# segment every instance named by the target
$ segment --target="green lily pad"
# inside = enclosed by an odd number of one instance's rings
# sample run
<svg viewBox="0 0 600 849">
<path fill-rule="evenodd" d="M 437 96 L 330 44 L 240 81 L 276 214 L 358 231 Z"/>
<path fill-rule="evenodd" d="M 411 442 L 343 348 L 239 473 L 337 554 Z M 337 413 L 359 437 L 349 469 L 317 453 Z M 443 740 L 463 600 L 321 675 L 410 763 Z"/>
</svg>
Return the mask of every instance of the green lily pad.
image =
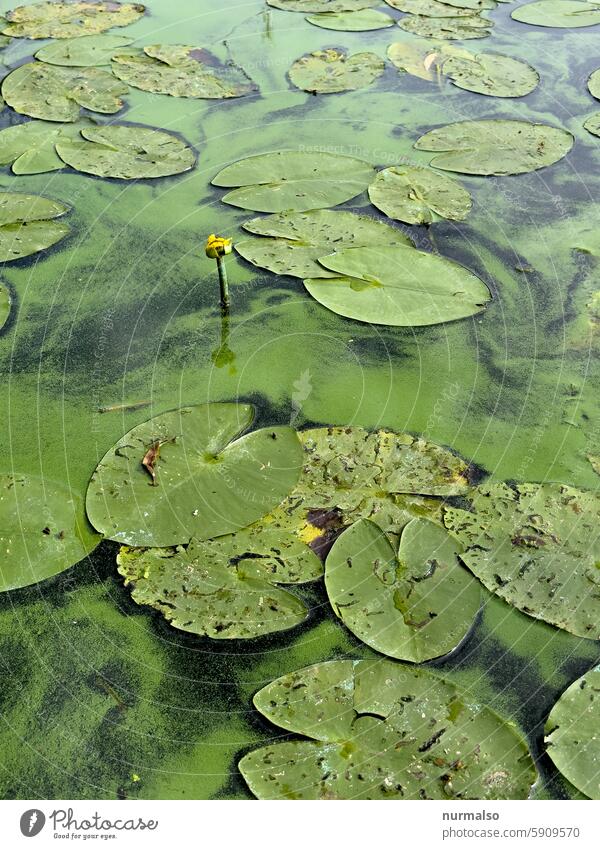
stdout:
<svg viewBox="0 0 600 849">
<path fill-rule="evenodd" d="M 8 36 L 34 39 L 57 38 L 75 38 L 104 31 L 116 26 L 126 26 L 138 20 L 145 13 L 145 8 L 142 4 L 126 3 L 119 3 L 114 0 L 84 0 L 84 2 L 58 2 L 52 1 L 23 5 L 5 13 L 6 23 L 1 31 Z"/>
<path fill-rule="evenodd" d="M 313 210 L 301 213 L 281 213 L 262 218 L 256 218 L 243 224 L 244 229 L 252 233 L 266 238 L 253 239 L 235 243 L 236 251 L 250 263 L 278 274 L 285 274 L 301 278 L 316 276 L 334 276 L 334 272 L 326 272 L 318 262 L 318 258 L 332 251 L 352 246 L 389 245 L 394 244 L 412 246 L 410 239 L 398 230 L 391 226 L 372 218 L 347 211 Z"/>
<path fill-rule="evenodd" d="M 453 180 L 430 169 L 413 166 L 394 166 L 380 171 L 368 191 L 371 202 L 388 217 L 411 224 L 429 224 L 440 218 L 463 221 L 470 211 L 472 203 L 470 194 L 461 186 Z"/>
<path fill-rule="evenodd" d="M 413 15 L 398 20 L 398 25 L 403 29 L 416 35 L 426 38 L 453 40 L 466 40 L 486 37 L 490 35 L 493 22 L 476 15 L 461 17 L 461 16 L 438 18 Z"/>
<path fill-rule="evenodd" d="M 483 175 L 508 175 L 525 173 L 549 166 L 562 158 L 571 150 L 574 140 L 572 134 L 565 129 L 522 121 L 497 119 L 457 122 L 432 130 L 419 138 L 414 145 L 416 149 L 439 153 L 429 163 L 436 168 L 463 173 Z"/>
<path fill-rule="evenodd" d="M 86 508 L 91 524 L 109 538 L 131 546 L 153 546 L 164 547 L 187 543 L 193 538 L 203 540 L 235 531 L 252 523 L 280 504 L 297 482 L 302 464 L 302 451 L 295 431 L 290 427 L 265 428 L 240 436 L 252 422 L 253 410 L 248 404 L 215 403 L 182 408 L 155 417 L 133 428 L 108 451 L 96 468 L 87 491 Z"/>
<path fill-rule="evenodd" d="M 597 71 L 592 72 L 588 80 L 588 89 L 592 96 L 600 100 L 600 69 L 595 70 Z"/>
<path fill-rule="evenodd" d="M 388 5 L 396 9 L 409 14 L 435 18 L 448 17 L 472 17 L 474 13 L 474 8 L 470 7 L 447 4 L 441 0 L 384 0 Z M 477 8 L 483 10 L 491 7 L 488 5 L 481 5 Z M 495 3 L 491 5 L 494 9 Z"/>
<path fill-rule="evenodd" d="M 62 161 L 76 170 L 103 177 L 126 179 L 153 178 L 182 173 L 194 167 L 196 159 L 194 151 L 176 136 L 165 131 L 139 126 L 111 125 L 107 126 L 82 129 L 80 140 L 58 140 L 55 145 L 56 152 Z"/>
<path fill-rule="evenodd" d="M 325 582 L 329 599 L 336 614 L 355 636 L 375 650 L 394 658 L 418 663 L 446 654 L 456 648 L 470 630 L 481 603 L 481 589 L 479 583 L 459 563 L 457 557 L 463 548 L 439 526 L 425 519 L 413 519 L 402 530 L 398 552 L 380 528 L 368 520 L 359 521 L 343 532 L 334 544 L 326 560 Z"/>
<path fill-rule="evenodd" d="M 472 500 L 472 512 L 446 507 L 444 511 L 445 526 L 459 539 L 465 550 L 460 558 L 488 589 L 521 611 L 579 636 L 594 639 L 600 639 L 600 619 L 597 614 L 600 595 L 600 542 L 597 531 L 600 514 L 600 499 L 597 494 L 558 484 L 522 484 L 513 488 L 503 483 L 478 489 Z"/>
<path fill-rule="evenodd" d="M 50 43 L 36 52 L 35 58 L 48 64 L 73 67 L 85 67 L 109 65 L 113 56 L 132 43 L 133 39 L 123 36 L 108 34 L 82 36 L 82 37 Z"/>
<path fill-rule="evenodd" d="M 436 255 L 401 246 L 375 248 L 350 248 L 319 259 L 327 270 L 336 272 L 339 276 L 330 279 L 310 278 L 305 280 L 304 284 L 311 296 L 337 314 L 368 323 L 398 326 L 424 326 L 460 319 L 480 313 L 491 297 L 486 285 L 476 276 L 461 265 Z"/>
<path fill-rule="evenodd" d="M 563 776 L 581 792 L 592 799 L 600 800 L 600 742 L 598 738 L 598 727 L 600 720 L 600 669 L 596 668 L 590 671 L 574 682 L 561 696 L 550 712 L 545 727 L 545 740 L 550 757 Z"/>
<path fill-rule="evenodd" d="M 128 88 L 120 82 L 109 72 L 100 68 L 67 68 L 36 61 L 22 65 L 5 77 L 2 83 L 2 94 L 7 104 L 19 113 L 49 121 L 72 122 L 78 120 L 80 113 L 80 107 L 107 114 L 112 114 L 120 110 L 124 105 L 120 96 L 127 93 Z"/>
<path fill-rule="evenodd" d="M 252 546 L 278 543 L 287 572 L 316 575 L 317 563 L 324 560 L 333 543 L 345 527 L 361 519 L 370 519 L 395 540 L 409 520 L 418 517 L 428 517 L 441 523 L 442 497 L 468 492 L 468 467 L 464 460 L 444 448 L 408 434 L 383 430 L 372 432 L 356 427 L 329 427 L 301 431 L 298 435 L 304 451 L 303 470 L 297 485 L 277 508 L 245 531 L 254 538 Z"/>
<path fill-rule="evenodd" d="M 596 136 L 600 136 L 600 112 L 597 112 L 587 118 L 584 123 L 583 126 L 587 131 Z"/>
<path fill-rule="evenodd" d="M 537 26 L 559 28 L 574 28 L 591 26 L 600 23 L 600 5 L 578 0 L 537 0 L 536 2 L 528 3 L 521 5 L 512 11 L 511 16 L 514 20 Z"/>
<path fill-rule="evenodd" d="M 344 49 L 329 48 L 307 54 L 296 61 L 289 70 L 290 81 L 298 88 L 313 93 L 336 93 L 360 89 L 372 84 L 384 71 L 384 62 L 377 54 L 366 52 L 348 55 Z"/>
<path fill-rule="evenodd" d="M 64 571 L 81 560 L 99 544 L 100 538 L 90 527 L 86 521 L 80 499 L 65 485 L 43 478 L 17 474 L 1 474 L 0 479 L 0 547 L 3 555 L 0 570 L 0 592 L 31 585 Z"/>
<path fill-rule="evenodd" d="M 69 228 L 65 223 L 54 220 L 68 212 L 68 207 L 60 203 L 41 196 L 8 192 L 0 192 L 0 263 L 20 259 L 45 249 L 57 243 L 69 232 Z"/>
<path fill-rule="evenodd" d="M 122 52 L 114 56 L 112 69 L 115 76 L 132 86 L 150 92 L 188 98 L 222 99 L 241 97 L 257 91 L 257 87 L 243 70 L 233 63 L 221 64 L 212 53 L 202 48 L 186 45 L 159 45 L 146 46 L 141 50 Z"/>
<path fill-rule="evenodd" d="M 309 614 L 305 604 L 293 594 L 276 586 L 268 580 L 259 560 L 250 557 L 231 562 L 232 552 L 219 540 L 204 543 L 193 540 L 188 547 L 136 549 L 122 548 L 117 560 L 119 573 L 125 578 L 125 583 L 132 587 L 132 598 L 137 604 L 148 605 L 162 613 L 168 622 L 175 628 L 214 639 L 248 639 L 291 628 L 301 623 Z"/>
<path fill-rule="evenodd" d="M 372 7 L 380 4 L 380 0 L 266 0 L 269 6 L 287 11 L 312 13 L 331 12 L 343 12 L 360 10 Z"/>
<path fill-rule="evenodd" d="M 3 328 L 9 316 L 11 308 L 11 299 L 10 292 L 6 286 L 0 282 L 0 330 Z"/>
<path fill-rule="evenodd" d="M 467 8 L 476 11 L 492 10 L 497 8 L 498 2 L 512 2 L 512 0 L 442 0 L 447 5 L 462 8 Z"/>
<path fill-rule="evenodd" d="M 92 126 L 91 122 L 62 125 L 40 121 L 31 121 L 0 130 L 0 165 L 12 164 L 13 174 L 22 175 L 50 172 L 64 168 L 65 164 L 56 153 L 55 144 L 59 141 L 80 140 L 80 132 L 82 128 Z"/>
<path fill-rule="evenodd" d="M 527 95 L 537 87 L 540 77 L 536 70 L 525 62 L 501 54 L 481 53 L 447 57 L 442 64 L 442 71 L 457 87 L 485 95 L 500 97 L 521 97 Z"/>
<path fill-rule="evenodd" d="M 239 187 L 225 195 L 222 200 L 230 205 L 262 212 L 305 211 L 333 206 L 351 199 L 364 191 L 374 177 L 375 169 L 369 163 L 352 157 L 325 152 L 278 151 L 249 157 L 227 166 L 212 181 L 213 185 L 221 187 Z"/>
<path fill-rule="evenodd" d="M 258 692 L 253 700 L 258 710 L 278 727 L 313 739 L 270 744 L 244 756 L 238 766 L 252 793 L 260 799 L 438 799 L 486 800 L 527 798 L 536 773 L 526 745 L 511 726 L 469 694 L 430 672 L 387 660 L 332 661 L 311 666 L 280 678 Z"/>
<path fill-rule="evenodd" d="M 339 31 L 371 31 L 394 26 L 396 22 L 391 16 L 378 10 L 367 9 L 357 11 L 343 12 L 328 12 L 307 16 L 306 20 L 312 24 L 327 29 Z"/>
</svg>

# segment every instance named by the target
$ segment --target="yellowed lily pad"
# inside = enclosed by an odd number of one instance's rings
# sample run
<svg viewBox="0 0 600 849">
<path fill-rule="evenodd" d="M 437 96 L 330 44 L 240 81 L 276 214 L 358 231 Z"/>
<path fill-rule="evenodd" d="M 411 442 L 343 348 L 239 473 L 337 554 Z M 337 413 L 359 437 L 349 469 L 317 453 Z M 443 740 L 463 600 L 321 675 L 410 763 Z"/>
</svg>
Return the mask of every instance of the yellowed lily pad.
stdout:
<svg viewBox="0 0 600 849">
<path fill-rule="evenodd" d="M 490 36 L 493 22 L 478 15 L 450 17 L 429 17 L 417 15 L 412 15 L 401 19 L 398 23 L 401 28 L 416 35 L 426 38 L 450 40 L 462 40 L 482 38 Z"/>
</svg>

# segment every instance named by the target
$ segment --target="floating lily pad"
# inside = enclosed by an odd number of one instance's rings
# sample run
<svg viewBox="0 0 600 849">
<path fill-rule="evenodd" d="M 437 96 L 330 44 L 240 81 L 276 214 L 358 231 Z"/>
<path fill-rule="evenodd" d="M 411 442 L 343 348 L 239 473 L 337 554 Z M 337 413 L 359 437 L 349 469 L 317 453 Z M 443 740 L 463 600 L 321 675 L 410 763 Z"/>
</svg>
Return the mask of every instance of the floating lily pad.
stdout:
<svg viewBox="0 0 600 849">
<path fill-rule="evenodd" d="M 442 65 L 442 71 L 457 87 L 485 95 L 500 97 L 520 97 L 528 94 L 535 89 L 539 82 L 539 75 L 535 69 L 525 62 L 501 54 L 482 53 L 446 57 Z"/>
<path fill-rule="evenodd" d="M 583 125 L 584 128 L 593 135 L 600 136 L 600 111 L 587 118 Z"/>
<path fill-rule="evenodd" d="M 440 218 L 463 221 L 471 210 L 472 202 L 469 193 L 455 181 L 430 169 L 413 166 L 393 166 L 379 172 L 375 180 L 368 190 L 371 202 L 389 217 L 411 224 L 429 224 Z"/>
<path fill-rule="evenodd" d="M 442 0 L 447 5 L 462 8 L 467 8 L 476 11 L 492 10 L 497 8 L 498 2 L 512 2 L 512 0 Z"/>
<path fill-rule="evenodd" d="M 72 122 L 79 119 L 80 107 L 110 115 L 118 111 L 124 106 L 120 96 L 128 92 L 127 86 L 115 79 L 111 73 L 101 68 L 67 68 L 36 61 L 22 65 L 5 77 L 2 83 L 2 94 L 7 104 L 22 114 L 51 121 Z"/>
<path fill-rule="evenodd" d="M 304 12 L 308 13 L 315 12 L 319 13 L 324 12 L 341 12 L 361 10 L 378 5 L 380 5 L 381 0 L 267 0 L 268 5 L 285 11 Z"/>
<path fill-rule="evenodd" d="M 74 38 L 104 31 L 114 27 L 126 26 L 138 20 L 145 13 L 145 8 L 142 4 L 119 3 L 114 0 L 85 0 L 81 2 L 58 2 L 52 1 L 19 6 L 5 14 L 6 22 L 2 30 L 5 35 L 16 37 L 24 37 L 32 39 L 55 38 Z"/>
<path fill-rule="evenodd" d="M 176 174 L 192 169 L 196 160 L 193 150 L 173 134 L 156 129 L 136 126 L 112 125 L 108 126 L 82 129 L 79 140 L 57 140 L 55 150 L 62 161 L 76 170 L 102 177 L 126 179 L 153 178 Z"/>
<path fill-rule="evenodd" d="M 297 482 L 302 464 L 302 451 L 295 431 L 289 427 L 266 428 L 240 436 L 252 422 L 253 412 L 249 405 L 215 403 L 183 408 L 157 416 L 133 428 L 108 451 L 95 470 L 87 492 L 86 506 L 90 523 L 109 538 L 133 546 L 169 546 L 187 543 L 193 538 L 204 540 L 246 527 L 280 504 Z"/>
<path fill-rule="evenodd" d="M 497 119 L 457 122 L 432 130 L 419 138 L 414 145 L 416 149 L 439 153 L 431 162 L 434 167 L 462 173 L 484 175 L 504 175 L 526 173 L 555 163 L 572 149 L 574 138 L 567 130 L 543 124 L 536 124 L 523 121 Z"/>
<path fill-rule="evenodd" d="M 123 36 L 108 34 L 82 36 L 82 37 L 50 43 L 36 52 L 35 58 L 48 64 L 73 67 L 84 67 L 109 65 L 113 56 L 121 50 L 131 44 L 133 39 Z"/>
<path fill-rule="evenodd" d="M 600 100 L 600 69 L 595 70 L 597 71 L 592 72 L 588 80 L 588 89 L 595 98 Z"/>
<path fill-rule="evenodd" d="M 561 696 L 550 712 L 545 728 L 545 739 L 548 753 L 558 769 L 578 790 L 592 799 L 600 800 L 600 741 L 598 737 L 598 728 L 600 721 L 600 669 L 596 668 L 576 680 Z"/>
<path fill-rule="evenodd" d="M 394 26 L 396 22 L 391 16 L 381 11 L 370 9 L 364 9 L 359 11 L 341 12 L 327 12 L 309 16 L 305 19 L 312 24 L 327 29 L 341 31 L 371 31 Z"/>
<path fill-rule="evenodd" d="M 329 599 L 336 614 L 355 636 L 376 650 L 391 657 L 417 663 L 446 654 L 459 644 L 471 628 L 481 602 L 481 586 L 458 561 L 457 556 L 463 548 L 439 526 L 425 519 L 413 519 L 402 530 L 398 552 L 379 527 L 368 520 L 359 521 L 343 532 L 334 544 L 326 560 L 325 582 Z"/>
<path fill-rule="evenodd" d="M 65 214 L 69 210 L 65 205 L 41 196 L 8 192 L 0 192 L 0 263 L 22 258 L 45 249 L 57 243 L 69 232 L 69 228 L 65 223 L 53 220 Z"/>
<path fill-rule="evenodd" d="M 310 278 L 303 281 L 310 295 L 334 313 L 365 322 L 396 326 L 423 326 L 456 320 L 480 313 L 491 298 L 489 291 L 481 280 L 461 265 L 434 254 L 422 252 L 412 248 L 396 246 L 376 248 L 350 248 L 319 259 L 327 270 L 336 272 L 339 276 L 327 279 Z"/>
<path fill-rule="evenodd" d="M 7 287 L 0 282 L 0 330 L 3 328 L 9 316 L 11 307 L 11 300 L 10 293 Z"/>
<path fill-rule="evenodd" d="M 90 122 L 62 125 L 40 121 L 32 121 L 0 130 L 0 165 L 12 164 L 12 172 L 19 175 L 43 173 L 63 169 L 65 165 L 56 152 L 55 146 L 58 141 L 80 140 L 80 132 L 82 128 L 92 126 Z"/>
<path fill-rule="evenodd" d="M 384 62 L 377 54 L 366 52 L 349 55 L 342 49 L 329 48 L 308 54 L 297 60 L 290 68 L 289 75 L 291 82 L 298 88 L 313 93 L 335 93 L 360 89 L 373 83 L 384 71 Z"/>
<path fill-rule="evenodd" d="M 346 211 L 315 210 L 302 213 L 281 213 L 244 222 L 243 229 L 266 238 L 246 240 L 235 244 L 236 251 L 244 258 L 258 267 L 265 268 L 277 274 L 286 274 L 300 278 L 316 276 L 334 276 L 334 272 L 327 272 L 318 262 L 318 258 L 332 251 L 354 246 L 383 245 L 403 245 L 412 246 L 410 239 L 394 227 L 369 217 Z"/>
<path fill-rule="evenodd" d="M 571 28 L 591 26 L 600 23 L 600 5 L 576 0 L 538 0 L 534 2 L 521 5 L 512 11 L 511 16 L 514 20 L 536 26 L 560 28 Z"/>
<path fill-rule="evenodd" d="M 474 13 L 474 8 L 447 4 L 441 0 L 384 0 L 388 5 L 403 12 L 411 14 L 435 18 L 446 17 L 472 17 Z M 488 6 L 479 6 L 480 9 L 490 8 Z M 492 9 L 495 5 L 496 4 L 492 4 Z"/>
<path fill-rule="evenodd" d="M 245 755 L 238 766 L 253 794 L 262 799 L 460 799 L 465 800 L 526 799 L 537 774 L 523 739 L 508 724 L 470 695 L 430 672 L 390 661 L 329 661 L 281 677 L 257 693 L 253 701 L 260 712 L 278 727 L 313 739 L 271 744 Z"/>
<path fill-rule="evenodd" d="M 234 206 L 261 212 L 305 211 L 333 206 L 351 199 L 365 190 L 375 175 L 375 169 L 369 163 L 352 157 L 325 152 L 278 151 L 249 157 L 226 167 L 212 180 L 212 184 L 221 187 L 239 187 L 225 195 L 221 200 Z"/>
<path fill-rule="evenodd" d="M 62 572 L 81 560 L 99 544 L 100 538 L 86 522 L 80 499 L 67 486 L 43 478 L 17 474 L 13 475 L 3 474 L 0 478 L 0 549 L 3 553 L 0 568 L 0 592 L 30 585 Z"/>
<path fill-rule="evenodd" d="M 400 20 L 398 24 L 401 28 L 416 35 L 426 38 L 453 40 L 463 40 L 488 37 L 491 33 L 493 22 L 477 15 L 461 17 L 451 17 L 439 18 L 411 15 Z"/>
<path fill-rule="evenodd" d="M 230 562 L 235 552 L 218 540 L 204 543 L 193 540 L 188 547 L 139 549 L 122 548 L 117 560 L 119 572 L 132 588 L 132 598 L 137 604 L 148 605 L 161 612 L 172 626 L 181 630 L 216 639 L 248 639 L 291 628 L 302 622 L 308 614 L 307 606 L 292 593 L 277 587 L 268 580 L 260 562 L 250 557 Z"/>
<path fill-rule="evenodd" d="M 315 574 L 316 564 L 307 554 L 324 561 L 333 543 L 345 527 L 361 519 L 369 519 L 396 540 L 402 529 L 412 518 L 426 516 L 441 522 L 442 497 L 464 493 L 469 490 L 468 467 L 464 460 L 444 448 L 411 435 L 383 430 L 372 432 L 356 427 L 332 427 L 307 430 L 298 433 L 304 452 L 303 470 L 297 485 L 277 508 L 245 531 L 253 537 L 252 546 L 277 544 L 288 574 Z"/>
<path fill-rule="evenodd" d="M 523 484 L 512 488 L 505 484 L 479 488 L 473 498 L 472 512 L 446 507 L 444 513 L 445 526 L 459 539 L 465 550 L 460 558 L 487 588 L 521 611 L 579 636 L 600 639 L 600 619 L 597 614 L 600 595 L 600 538 L 597 531 L 600 518 L 600 499 L 598 495 L 558 484 Z"/>
<path fill-rule="evenodd" d="M 449 49 L 454 50 L 458 49 L 448 45 L 434 46 L 428 41 L 419 39 L 415 41 L 392 43 L 388 48 L 387 53 L 388 57 L 395 67 L 412 75 L 428 81 L 440 78 L 439 64 L 445 57 L 445 51 Z"/>
<path fill-rule="evenodd" d="M 213 54 L 203 48 L 186 45 L 154 45 L 115 55 L 112 65 L 113 73 L 120 79 L 132 86 L 145 91 L 186 98 L 222 99 L 240 97 L 257 91 L 257 87 L 243 70 L 233 63 L 221 64 Z"/>
</svg>

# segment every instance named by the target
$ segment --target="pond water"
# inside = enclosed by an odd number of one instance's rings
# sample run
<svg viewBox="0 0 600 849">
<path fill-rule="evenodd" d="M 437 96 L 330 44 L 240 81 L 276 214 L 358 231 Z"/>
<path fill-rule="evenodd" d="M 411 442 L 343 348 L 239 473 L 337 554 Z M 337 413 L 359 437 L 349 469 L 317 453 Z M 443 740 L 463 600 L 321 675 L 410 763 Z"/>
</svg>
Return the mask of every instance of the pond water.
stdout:
<svg viewBox="0 0 600 849">
<path fill-rule="evenodd" d="M 597 106 L 584 82 L 597 65 L 597 29 L 546 30 L 512 22 L 508 3 L 493 11 L 493 37 L 463 44 L 528 60 L 542 75 L 536 92 L 514 101 L 492 98 L 398 74 L 392 66 L 367 90 L 317 97 L 292 89 L 285 72 L 299 55 L 329 45 L 384 53 L 401 32 L 334 33 L 308 24 L 302 16 L 266 9 L 264 0 L 219 5 L 215 0 L 149 0 L 150 14 L 126 30 L 142 42 L 198 43 L 241 64 L 259 85 L 261 94 L 228 102 L 178 99 L 130 90 L 124 119 L 177 132 L 197 149 L 198 167 L 180 176 L 130 183 L 98 179 L 67 171 L 19 178 L 2 168 L 2 189 L 43 194 L 70 204 L 70 235 L 55 248 L 2 269 L 16 306 L 0 337 L 0 468 L 48 476 L 83 492 L 97 461 L 126 430 L 165 409 L 207 401 L 245 399 L 256 405 L 257 424 L 350 424 L 414 432 L 457 450 L 499 480 L 559 481 L 597 490 L 599 481 L 585 455 L 599 451 L 597 338 L 590 334 L 586 306 L 597 287 L 600 252 L 596 198 L 600 185 L 600 141 L 581 126 Z M 252 693 L 280 674 L 326 658 L 369 656 L 369 651 L 332 618 L 320 586 L 303 590 L 312 610 L 306 625 L 281 635 L 226 646 L 181 634 L 133 602 L 115 571 L 116 544 L 105 542 L 85 561 L 52 580 L 0 596 L 0 745 L 2 798 L 247 798 L 249 794 L 235 767 L 240 755 L 278 733 L 251 708 Z M 311 299 L 298 279 L 272 276 L 230 256 L 231 315 L 226 325 L 221 320 L 214 264 L 204 255 L 204 240 L 212 231 L 239 238 L 248 213 L 223 204 L 210 180 L 223 166 L 250 154 L 283 149 L 316 149 L 351 154 L 383 167 L 399 162 L 429 163 L 430 154 L 413 150 L 413 142 L 430 128 L 462 118 L 500 118 L 550 122 L 571 130 L 577 142 L 567 158 L 545 170 L 513 177 L 460 177 L 475 202 L 467 221 L 409 228 L 419 244 L 465 264 L 487 282 L 495 297 L 484 314 L 463 321 L 423 328 L 376 327 L 340 318 Z M 564 688 L 600 659 L 600 646 L 532 620 L 496 599 L 489 599 L 465 643 L 453 655 L 433 664 L 519 726 L 539 755 L 544 718 Z M 576 796 L 542 755 L 537 797 Z M 10 47 L 4 62 L 20 63 L 32 52 L 31 42 Z M 377 214 L 363 195 L 341 207 Z M 135 409 L 98 413 L 98 407 L 143 403 Z M 0 127 L 22 121 L 5 109 Z"/>
</svg>

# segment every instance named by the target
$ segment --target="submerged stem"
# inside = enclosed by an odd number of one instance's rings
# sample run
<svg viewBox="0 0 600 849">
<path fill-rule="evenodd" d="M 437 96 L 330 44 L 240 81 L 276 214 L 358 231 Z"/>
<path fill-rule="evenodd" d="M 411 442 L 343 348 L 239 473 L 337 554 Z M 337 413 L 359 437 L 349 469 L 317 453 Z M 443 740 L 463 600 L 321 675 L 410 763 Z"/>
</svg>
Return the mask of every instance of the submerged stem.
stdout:
<svg viewBox="0 0 600 849">
<path fill-rule="evenodd" d="M 217 265 L 219 277 L 221 299 L 220 303 L 223 310 L 228 310 L 230 304 L 228 282 L 224 256 L 220 255 L 217 258 Z"/>
</svg>

